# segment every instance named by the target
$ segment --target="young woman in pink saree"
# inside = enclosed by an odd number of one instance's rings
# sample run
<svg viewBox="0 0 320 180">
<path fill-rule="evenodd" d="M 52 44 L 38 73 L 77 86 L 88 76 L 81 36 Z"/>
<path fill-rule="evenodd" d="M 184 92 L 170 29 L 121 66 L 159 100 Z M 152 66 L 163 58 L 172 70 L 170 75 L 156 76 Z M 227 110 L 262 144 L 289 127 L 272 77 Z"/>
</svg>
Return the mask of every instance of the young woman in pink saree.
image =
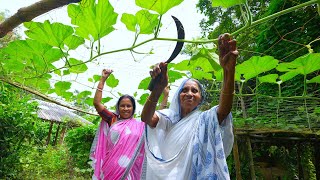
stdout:
<svg viewBox="0 0 320 180">
<path fill-rule="evenodd" d="M 144 130 L 144 123 L 133 118 L 135 107 L 135 102 L 134 98 L 128 95 L 121 96 L 118 101 L 116 107 L 116 113 L 108 111 L 101 102 L 102 96 L 102 90 L 106 80 L 113 71 L 109 69 L 104 69 L 94 97 L 94 105 L 97 111 L 102 118 L 101 122 L 91 149 L 90 156 L 93 162 L 92 165 L 94 172 L 92 179 L 98 180 L 113 179 L 111 180 L 126 179 L 141 180 L 142 168 L 144 157 L 144 138 L 143 134 Z"/>
</svg>

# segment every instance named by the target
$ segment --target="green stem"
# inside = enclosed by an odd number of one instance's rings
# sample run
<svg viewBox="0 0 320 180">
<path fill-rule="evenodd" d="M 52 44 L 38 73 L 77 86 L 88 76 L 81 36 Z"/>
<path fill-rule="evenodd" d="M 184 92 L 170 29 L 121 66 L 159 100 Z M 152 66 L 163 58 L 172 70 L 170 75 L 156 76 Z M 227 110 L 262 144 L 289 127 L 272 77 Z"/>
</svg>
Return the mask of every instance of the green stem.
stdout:
<svg viewBox="0 0 320 180">
<path fill-rule="evenodd" d="M 245 8 L 247 12 L 247 16 L 248 22 L 247 23 L 249 27 L 252 23 L 252 18 L 253 20 L 252 15 L 252 14 L 249 7 L 248 2 L 249 1 L 246 1 L 245 6 Z"/>
<path fill-rule="evenodd" d="M 307 117 L 308 125 L 309 129 L 311 130 L 310 120 L 308 110 L 306 99 L 305 97 L 304 99 L 304 104 Z"/>
<path fill-rule="evenodd" d="M 294 11 L 304 7 L 307 6 L 317 3 L 319 3 L 319 0 L 311 0 L 307 2 L 306 2 L 290 8 L 286 9 L 274 14 L 268 16 L 264 18 L 262 18 L 256 21 L 252 22 L 252 23 L 249 27 L 247 23 L 244 27 L 243 27 L 232 33 L 231 36 L 236 35 L 243 31 L 253 27 L 257 25 L 271 20 L 283 15 Z"/>
<path fill-rule="evenodd" d="M 306 96 L 307 94 L 307 90 L 306 79 L 306 75 L 304 75 L 304 87 L 303 96 Z"/>
<path fill-rule="evenodd" d="M 160 15 L 159 20 L 159 22 L 156 28 L 155 34 L 154 38 L 157 38 L 159 34 L 160 27 L 162 18 L 162 15 Z"/>
<path fill-rule="evenodd" d="M 100 50 L 101 46 L 101 42 L 99 37 L 98 39 L 98 54 L 100 54 L 101 48 Z"/>
</svg>

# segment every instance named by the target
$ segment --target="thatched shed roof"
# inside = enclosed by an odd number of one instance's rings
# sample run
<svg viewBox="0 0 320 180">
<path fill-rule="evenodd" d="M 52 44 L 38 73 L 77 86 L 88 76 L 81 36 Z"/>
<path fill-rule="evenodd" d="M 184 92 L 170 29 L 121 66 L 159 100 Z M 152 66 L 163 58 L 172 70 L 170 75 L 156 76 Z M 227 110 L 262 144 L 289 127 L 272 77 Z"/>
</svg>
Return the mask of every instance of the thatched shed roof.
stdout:
<svg viewBox="0 0 320 180">
<path fill-rule="evenodd" d="M 52 103 L 36 99 L 35 102 L 36 100 L 39 104 L 37 114 L 39 118 L 46 120 L 57 122 L 63 122 L 63 119 L 68 118 L 74 120 L 78 120 L 85 124 L 93 124 L 89 121 L 76 114 L 71 110 L 62 106 Z"/>
</svg>

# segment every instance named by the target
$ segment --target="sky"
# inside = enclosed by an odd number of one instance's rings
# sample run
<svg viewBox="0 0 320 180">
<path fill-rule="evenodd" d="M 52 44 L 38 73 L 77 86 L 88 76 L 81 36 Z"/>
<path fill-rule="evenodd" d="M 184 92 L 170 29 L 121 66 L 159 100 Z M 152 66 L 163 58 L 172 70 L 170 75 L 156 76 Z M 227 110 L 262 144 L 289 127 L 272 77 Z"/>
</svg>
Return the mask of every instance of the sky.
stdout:
<svg viewBox="0 0 320 180">
<path fill-rule="evenodd" d="M 65 80 L 74 81 L 72 89 L 85 90 L 89 90 L 93 92 L 93 96 L 95 91 L 91 88 L 98 86 L 93 84 L 88 82 L 88 78 L 94 75 L 100 75 L 103 68 L 113 69 L 113 74 L 119 81 L 119 85 L 113 89 L 105 87 L 106 92 L 104 92 L 103 97 L 109 96 L 113 97 L 112 94 L 118 97 L 118 93 L 133 95 L 137 89 L 140 81 L 149 76 L 150 66 L 165 60 L 170 56 L 175 46 L 176 42 L 166 41 L 153 41 L 135 49 L 140 52 L 148 52 L 152 49 L 155 54 L 149 55 L 142 55 L 134 54 L 134 58 L 129 51 L 111 54 L 100 57 L 93 63 L 87 64 L 89 70 L 78 76 L 70 76 Z M 162 21 L 163 25 L 160 32 L 159 37 L 168 38 L 177 38 L 176 27 L 171 15 L 177 17 L 183 24 L 185 31 L 185 39 L 191 40 L 194 38 L 201 36 L 201 30 L 199 26 L 200 20 L 205 17 L 197 11 L 196 6 L 197 0 L 186 0 L 179 5 L 171 9 L 163 16 Z M 134 33 L 127 30 L 125 25 L 120 22 L 121 14 L 126 13 L 134 14 L 142 8 L 136 6 L 134 0 L 109 0 L 113 6 L 115 11 L 119 14 L 117 23 L 114 27 L 117 29 L 102 39 L 102 52 L 107 51 L 130 47 L 134 39 Z M 70 25 L 70 19 L 67 14 L 66 6 L 49 12 L 34 19 L 33 21 L 42 22 L 45 20 L 52 22 L 59 22 Z M 8 10 L 10 15 L 16 13 L 19 8 L 29 6 L 39 0 L 15 0 L 11 1 L 5 0 L 0 0 L 0 11 Z M 71 55 L 77 58 L 84 60 L 88 59 L 89 51 L 85 47 L 80 47 Z M 178 55 L 174 62 L 178 62 L 190 58 L 184 55 Z M 152 38 L 152 35 L 140 35 L 137 42 Z M 177 86 L 180 81 L 171 86 L 169 102 Z M 111 106 L 115 104 L 117 97 L 113 100 L 106 104 L 106 106 Z M 138 90 L 138 97 L 148 91 Z M 18 29 L 23 36 L 24 27 L 20 26 Z M 138 105 L 137 110 L 138 114 L 141 110 L 142 106 Z M 58 63 L 54 65 L 60 65 Z M 106 91 L 111 91 L 111 93 Z"/>
</svg>

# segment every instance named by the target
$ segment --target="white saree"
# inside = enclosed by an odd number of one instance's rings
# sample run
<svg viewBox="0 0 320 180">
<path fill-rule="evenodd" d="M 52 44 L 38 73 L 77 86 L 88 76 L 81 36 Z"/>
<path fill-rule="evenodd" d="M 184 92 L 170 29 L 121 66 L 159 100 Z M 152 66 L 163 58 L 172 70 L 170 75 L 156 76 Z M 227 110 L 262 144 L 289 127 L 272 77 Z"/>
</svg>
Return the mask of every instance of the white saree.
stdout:
<svg viewBox="0 0 320 180">
<path fill-rule="evenodd" d="M 147 166 L 146 179 L 172 179 L 176 180 L 199 179 L 230 179 L 227 165 L 226 158 L 230 153 L 233 145 L 232 118 L 231 114 L 223 121 L 222 125 L 219 125 L 216 111 L 217 105 L 209 110 L 202 112 L 196 109 L 180 120 L 178 93 L 180 95 L 179 90 L 173 99 L 169 109 L 161 110 L 156 112 L 159 118 L 159 122 L 155 128 L 145 127 L 146 142 L 145 149 L 146 147 Z"/>
</svg>

